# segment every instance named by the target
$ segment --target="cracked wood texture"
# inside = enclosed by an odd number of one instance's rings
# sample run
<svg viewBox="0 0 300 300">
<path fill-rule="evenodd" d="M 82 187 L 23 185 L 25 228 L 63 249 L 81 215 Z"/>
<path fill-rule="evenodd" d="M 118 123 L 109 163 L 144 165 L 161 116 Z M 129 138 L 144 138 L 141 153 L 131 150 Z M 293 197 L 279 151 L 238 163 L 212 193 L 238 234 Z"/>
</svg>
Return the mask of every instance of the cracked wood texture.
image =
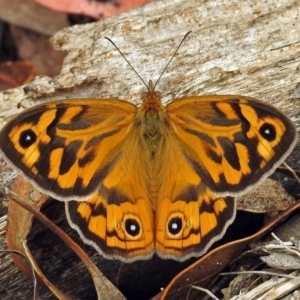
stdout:
<svg viewBox="0 0 300 300">
<path fill-rule="evenodd" d="M 25 88 L 18 88 L 0 93 L 0 123 L 4 122 L 11 116 L 19 112 L 18 104 L 22 99 L 22 106 L 28 107 L 44 101 L 74 97 L 121 98 L 138 104 L 145 87 L 116 50 L 104 37 L 110 37 L 136 69 L 145 82 L 150 80 L 156 81 L 176 48 L 187 31 L 192 31 L 161 79 L 157 88 L 162 94 L 165 102 L 186 95 L 219 94 L 241 94 L 254 97 L 273 104 L 288 114 L 299 129 L 300 123 L 300 104 L 295 92 L 299 80 L 300 58 L 300 9 L 298 0 L 262 1 L 253 1 L 224 0 L 216 2 L 206 1 L 170 1 L 157 1 L 118 16 L 94 23 L 67 28 L 57 33 L 52 40 L 53 45 L 57 48 L 68 52 L 60 75 L 56 78 L 37 78 Z M 34 222 L 29 243 L 35 257 L 50 280 L 64 291 L 80 299 L 97 299 L 89 275 L 72 252 L 64 246 L 47 230 L 43 230 L 38 222 Z M 105 261 L 89 247 L 84 247 L 107 277 L 119 288 L 128 299 L 147 299 L 159 292 L 160 287 L 165 286 L 176 273 L 187 265 L 154 258 L 154 262 L 137 262 L 128 266 L 119 262 Z M 9 254 L 2 252 L 0 256 L 0 293 L 3 299 L 31 299 L 33 294 L 33 284 L 14 267 Z M 55 218 L 61 227 L 68 228 L 65 220 L 63 204 L 56 201 L 44 208 L 46 213 Z M 8 187 L 12 177 L 5 165 L 1 164 L 1 184 Z M 289 160 L 292 167 L 299 170 L 299 144 Z M 1 249 L 6 249 L 5 238 L 5 215 L 1 220 L 0 241 Z M 42 299 L 54 299 L 50 292 L 39 286 L 39 292 Z M 144 276 L 140 276 L 142 270 L 146 272 Z M 76 242 L 80 240 L 75 233 Z"/>
</svg>

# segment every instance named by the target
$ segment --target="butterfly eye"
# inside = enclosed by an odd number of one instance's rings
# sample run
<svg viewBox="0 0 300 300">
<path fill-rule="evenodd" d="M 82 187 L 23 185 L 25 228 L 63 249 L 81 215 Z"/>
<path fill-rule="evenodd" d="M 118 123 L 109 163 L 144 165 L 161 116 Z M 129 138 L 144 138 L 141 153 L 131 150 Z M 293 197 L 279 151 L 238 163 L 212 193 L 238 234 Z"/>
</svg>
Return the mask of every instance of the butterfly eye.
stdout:
<svg viewBox="0 0 300 300">
<path fill-rule="evenodd" d="M 270 142 L 274 140 L 276 137 L 276 131 L 275 126 L 269 123 L 265 123 L 260 127 L 259 132 L 263 138 Z"/>
<path fill-rule="evenodd" d="M 29 129 L 22 132 L 21 132 L 19 140 L 19 143 L 22 148 L 28 148 L 33 144 L 35 143 L 37 139 L 37 135 L 36 134 L 33 130 Z"/>
<path fill-rule="evenodd" d="M 171 214 L 167 223 L 167 233 L 170 238 L 180 238 L 183 230 L 183 215 L 180 213 L 173 213 L 175 214 Z"/>
<path fill-rule="evenodd" d="M 129 217 L 128 215 L 124 222 L 124 227 L 126 235 L 129 236 L 130 239 L 138 239 L 141 237 L 142 233 L 142 228 L 141 223 L 137 216 L 131 215 Z"/>
</svg>

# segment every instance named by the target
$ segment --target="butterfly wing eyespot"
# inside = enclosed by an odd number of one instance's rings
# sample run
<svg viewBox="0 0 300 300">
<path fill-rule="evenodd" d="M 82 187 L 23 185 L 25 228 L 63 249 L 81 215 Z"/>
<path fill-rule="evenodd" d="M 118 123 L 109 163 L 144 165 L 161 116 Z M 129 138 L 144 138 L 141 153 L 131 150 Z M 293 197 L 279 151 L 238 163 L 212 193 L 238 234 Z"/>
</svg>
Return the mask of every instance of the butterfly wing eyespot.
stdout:
<svg viewBox="0 0 300 300">
<path fill-rule="evenodd" d="M 166 229 L 165 229 L 168 236 L 172 239 L 177 239 L 177 238 L 182 236 L 182 233 L 185 226 L 185 215 L 181 212 L 173 212 L 175 213 L 171 213 L 168 218 L 166 224 Z"/>
<path fill-rule="evenodd" d="M 260 136 L 262 137 L 269 142 L 271 142 L 275 140 L 277 135 L 276 133 L 276 129 L 273 125 L 269 123 L 264 123 L 259 129 Z"/>
<path fill-rule="evenodd" d="M 37 135 L 32 129 L 28 129 L 21 132 L 19 139 L 19 144 L 23 149 L 27 149 L 28 148 L 35 143 L 37 139 Z"/>
</svg>

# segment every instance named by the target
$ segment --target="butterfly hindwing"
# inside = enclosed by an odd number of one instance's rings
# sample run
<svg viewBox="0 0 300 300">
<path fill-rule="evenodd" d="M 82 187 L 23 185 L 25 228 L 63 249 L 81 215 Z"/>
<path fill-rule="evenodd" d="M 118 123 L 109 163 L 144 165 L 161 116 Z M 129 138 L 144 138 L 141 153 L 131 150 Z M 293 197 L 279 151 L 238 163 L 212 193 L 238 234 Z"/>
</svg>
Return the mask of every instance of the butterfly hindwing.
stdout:
<svg viewBox="0 0 300 300">
<path fill-rule="evenodd" d="M 87 201 L 82 202 L 72 201 L 66 203 L 66 209 L 68 220 L 71 226 L 78 231 L 83 240 L 87 243 L 95 247 L 104 257 L 111 258 L 116 258 L 126 262 L 130 262 L 138 259 L 146 259 L 151 257 L 154 252 L 154 223 L 152 203 L 150 201 L 147 189 L 147 183 L 144 169 L 148 164 L 146 156 L 140 157 L 141 150 L 144 150 L 140 144 L 140 140 L 136 138 L 136 131 L 134 128 L 127 136 L 123 150 L 115 164 L 110 168 L 109 172 L 99 185 L 97 191 L 93 197 Z"/>
<path fill-rule="evenodd" d="M 156 244 L 155 248 L 159 256 L 165 258 L 170 258 L 182 261 L 194 256 L 199 256 L 205 253 L 214 242 L 222 237 L 228 227 L 233 221 L 236 213 L 235 206 L 235 199 L 231 197 L 218 197 L 208 188 L 206 184 L 193 168 L 189 161 L 181 150 L 180 145 L 176 139 L 174 134 L 170 134 L 173 136 L 168 138 L 168 146 L 166 146 L 166 151 L 169 161 L 167 170 L 163 177 L 165 179 L 159 192 L 159 197 L 157 205 L 155 224 Z"/>
</svg>

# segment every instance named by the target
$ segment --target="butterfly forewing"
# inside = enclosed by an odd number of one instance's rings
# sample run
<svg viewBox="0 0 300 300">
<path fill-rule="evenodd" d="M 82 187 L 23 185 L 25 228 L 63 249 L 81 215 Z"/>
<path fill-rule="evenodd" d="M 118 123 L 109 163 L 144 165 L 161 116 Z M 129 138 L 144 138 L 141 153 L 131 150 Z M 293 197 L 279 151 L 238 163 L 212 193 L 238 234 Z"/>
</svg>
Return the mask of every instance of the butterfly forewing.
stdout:
<svg viewBox="0 0 300 300">
<path fill-rule="evenodd" d="M 201 97 L 192 97 L 180 99 L 171 103 L 166 108 L 177 139 L 183 154 L 192 167 L 210 189 L 220 196 L 233 196 L 243 194 L 251 187 L 255 186 L 268 175 L 284 160 L 294 147 L 297 139 L 296 128 L 286 115 L 271 106 L 252 98 L 237 96 L 205 96 Z"/>
<path fill-rule="evenodd" d="M 85 198 L 96 190 L 101 182 L 110 171 L 112 165 L 116 164 L 126 142 L 126 138 L 133 126 L 136 107 L 130 103 L 119 100 L 100 100 L 83 99 L 77 100 L 58 101 L 36 107 L 26 111 L 11 121 L 3 128 L 0 141 L 0 147 L 5 157 L 36 185 L 45 192 L 61 200 L 80 200 Z"/>
</svg>

